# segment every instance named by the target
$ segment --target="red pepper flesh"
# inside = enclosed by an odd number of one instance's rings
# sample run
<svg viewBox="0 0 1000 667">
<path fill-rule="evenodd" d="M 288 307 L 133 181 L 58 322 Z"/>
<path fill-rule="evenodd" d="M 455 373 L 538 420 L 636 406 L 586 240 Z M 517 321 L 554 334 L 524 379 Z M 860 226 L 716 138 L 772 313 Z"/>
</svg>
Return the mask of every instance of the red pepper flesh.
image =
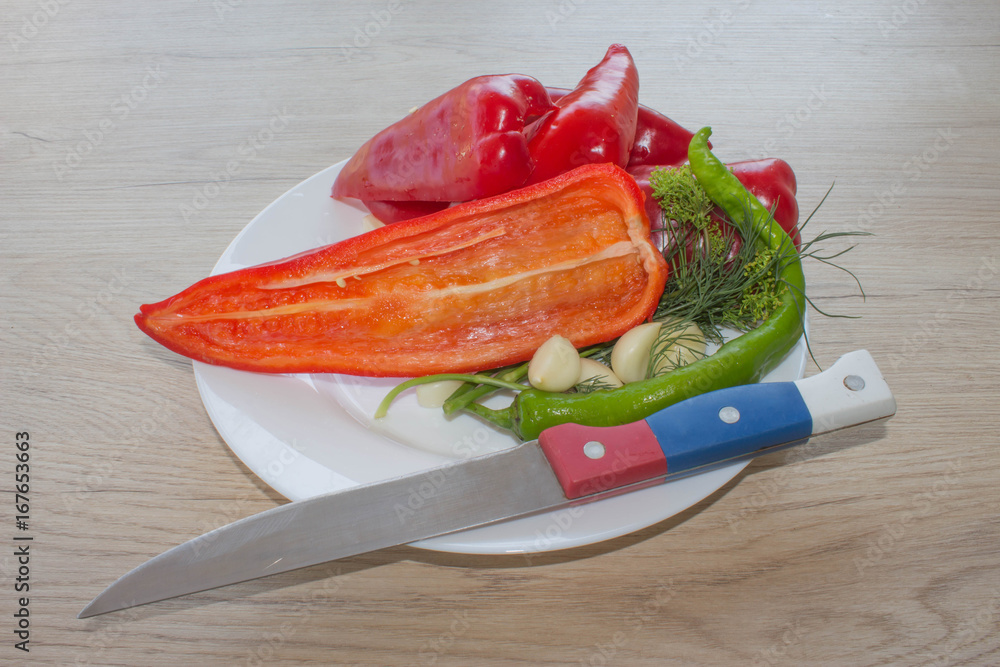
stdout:
<svg viewBox="0 0 1000 667">
<path fill-rule="evenodd" d="M 525 125 L 554 107 L 540 81 L 527 76 L 511 74 L 476 77 L 427 103 L 406 117 L 381 131 L 361 147 L 344 166 L 333 185 L 333 197 L 351 197 L 368 201 L 430 201 L 443 202 L 466 201 L 503 193 L 525 184 L 533 168 L 524 131 Z"/>
<path fill-rule="evenodd" d="M 613 339 L 651 316 L 663 291 L 667 273 L 666 261 L 652 244 L 641 191 L 629 174 L 611 164 L 586 165 L 549 181 L 388 226 L 290 258 L 207 278 L 159 304 L 143 305 L 135 319 L 141 329 L 169 349 L 197 360 L 244 370 L 274 373 L 330 372 L 374 376 L 406 376 L 483 370 L 526 360 L 550 336 L 560 334 L 580 347 Z"/>
<path fill-rule="evenodd" d="M 560 98 L 556 105 L 558 109 L 540 119 L 535 127 L 529 129 L 530 136 L 529 149 L 535 166 L 528 183 L 537 183 L 584 164 L 609 162 L 621 167 L 627 166 L 634 139 L 637 120 L 639 79 L 636 66 L 627 48 L 615 43 L 608 50 L 602 61 L 588 72 L 574 89 Z"/>
</svg>

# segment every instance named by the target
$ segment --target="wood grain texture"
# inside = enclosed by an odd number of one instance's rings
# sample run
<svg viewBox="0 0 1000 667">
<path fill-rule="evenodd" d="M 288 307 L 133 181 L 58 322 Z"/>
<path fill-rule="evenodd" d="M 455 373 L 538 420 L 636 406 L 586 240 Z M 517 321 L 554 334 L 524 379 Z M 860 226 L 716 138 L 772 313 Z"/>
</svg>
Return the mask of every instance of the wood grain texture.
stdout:
<svg viewBox="0 0 1000 667">
<path fill-rule="evenodd" d="M 0 380 L 4 447 L 0 453 L 0 555 L 0 661 L 5 664 L 170 665 L 342 664 L 347 665 L 991 665 L 1000 663 L 998 368 L 1000 151 L 1000 5 L 993 2 L 690 3 L 618 2 L 421 3 L 405 0 L 340 3 L 280 2 L 70 3 L 5 0 L 2 6 L 0 133 Z M 529 558 L 443 554 L 402 547 L 84 621 L 75 614 L 108 583 L 147 558 L 229 520 L 284 502 L 230 453 L 205 414 L 188 363 L 145 339 L 130 321 L 139 304 L 171 294 L 206 275 L 233 237 L 265 206 L 297 182 L 350 155 L 363 141 L 416 105 L 479 73 L 524 72 L 558 87 L 574 84 L 613 41 L 627 44 L 639 64 L 642 101 L 692 128 L 711 124 L 716 152 L 727 161 L 774 154 L 794 165 L 802 210 L 810 210 L 835 186 L 807 231 L 871 231 L 844 260 L 866 287 L 863 301 L 851 277 L 815 262 L 806 267 L 810 296 L 820 308 L 859 319 L 811 318 L 813 352 L 824 366 L 849 349 L 870 349 L 899 400 L 898 415 L 881 428 L 863 427 L 804 459 L 788 453 L 764 457 L 708 499 L 663 523 L 609 542 Z M 30 431 L 32 444 L 30 654 L 15 650 L 14 435 Z M 233 159 L 239 173 L 219 178 Z"/>
</svg>

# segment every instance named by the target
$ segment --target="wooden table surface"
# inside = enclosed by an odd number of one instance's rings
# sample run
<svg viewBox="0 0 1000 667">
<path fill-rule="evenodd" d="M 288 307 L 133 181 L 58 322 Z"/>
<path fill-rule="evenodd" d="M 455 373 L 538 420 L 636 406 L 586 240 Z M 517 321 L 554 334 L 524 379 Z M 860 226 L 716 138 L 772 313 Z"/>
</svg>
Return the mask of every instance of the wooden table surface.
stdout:
<svg viewBox="0 0 1000 667">
<path fill-rule="evenodd" d="M 2 298 L 2 417 L 0 541 L 0 663 L 78 665 L 281 664 L 440 665 L 984 665 L 1000 663 L 1000 503 L 997 432 L 1000 163 L 1000 4 L 986 1 L 619 3 L 548 0 L 512 3 L 376 1 L 331 3 L 224 0 L 116 3 L 5 0 L 2 15 L 0 294 Z M 572 86 L 614 41 L 628 45 L 639 67 L 642 101 L 690 128 L 712 125 L 716 152 L 726 161 L 776 155 L 795 167 L 802 210 L 811 210 L 834 183 L 810 230 L 871 232 L 840 262 L 857 274 L 868 297 L 862 300 L 851 276 L 814 261 L 806 265 L 810 296 L 819 308 L 856 319 L 811 316 L 811 344 L 821 366 L 859 347 L 873 352 L 898 400 L 898 414 L 884 425 L 843 434 L 810 457 L 775 455 L 758 460 L 717 492 L 677 516 L 625 537 L 535 557 L 438 553 L 406 546 L 86 620 L 75 616 L 91 598 L 131 567 L 214 526 L 286 502 L 233 455 L 206 415 L 189 362 L 150 342 L 131 322 L 139 304 L 159 300 L 206 276 L 232 239 L 258 212 L 295 184 L 353 153 L 364 140 L 414 107 L 477 74 L 521 72 L 555 86 Z M 16 528 L 15 467 L 21 433 L 29 433 L 30 473 L 26 530 Z"/>
</svg>

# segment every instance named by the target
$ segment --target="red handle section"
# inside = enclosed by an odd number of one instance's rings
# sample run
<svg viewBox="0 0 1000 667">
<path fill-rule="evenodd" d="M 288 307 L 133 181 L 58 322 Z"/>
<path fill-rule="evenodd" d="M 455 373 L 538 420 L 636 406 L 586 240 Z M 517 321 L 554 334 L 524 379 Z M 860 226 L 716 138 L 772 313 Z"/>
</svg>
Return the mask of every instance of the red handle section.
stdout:
<svg viewBox="0 0 1000 667">
<path fill-rule="evenodd" d="M 667 474 L 667 462 L 662 449 L 646 421 L 641 420 L 633 423 L 610 427 L 591 427 L 568 423 L 549 428 L 540 434 L 539 443 L 568 499 L 574 499 Z"/>
</svg>

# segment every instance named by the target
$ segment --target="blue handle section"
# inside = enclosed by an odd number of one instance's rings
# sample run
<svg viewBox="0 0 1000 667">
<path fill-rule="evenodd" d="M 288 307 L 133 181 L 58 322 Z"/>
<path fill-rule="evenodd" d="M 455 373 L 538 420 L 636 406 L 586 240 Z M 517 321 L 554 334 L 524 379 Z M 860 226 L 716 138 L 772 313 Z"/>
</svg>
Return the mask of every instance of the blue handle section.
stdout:
<svg viewBox="0 0 1000 667">
<path fill-rule="evenodd" d="M 797 387 L 791 382 L 746 385 L 723 389 L 689 399 L 654 414 L 646 420 L 659 442 L 667 461 L 668 473 L 677 473 L 726 460 L 751 455 L 760 449 L 808 439 L 812 432 L 812 418 Z"/>
</svg>

